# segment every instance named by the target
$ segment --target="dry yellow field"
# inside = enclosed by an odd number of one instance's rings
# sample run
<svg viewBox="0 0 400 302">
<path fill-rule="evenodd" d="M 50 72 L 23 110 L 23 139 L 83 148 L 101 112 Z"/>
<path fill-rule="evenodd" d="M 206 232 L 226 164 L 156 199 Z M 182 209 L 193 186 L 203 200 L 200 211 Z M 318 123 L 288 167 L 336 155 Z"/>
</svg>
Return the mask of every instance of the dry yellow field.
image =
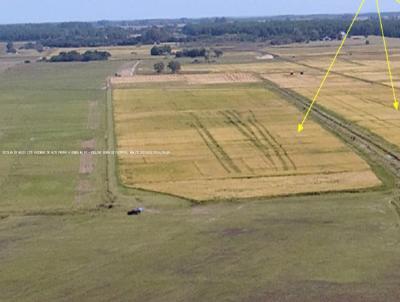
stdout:
<svg viewBox="0 0 400 302">
<path fill-rule="evenodd" d="M 377 186 L 380 182 L 371 170 L 367 163 L 335 137 L 313 122 L 308 123 L 308 131 L 298 135 L 294 129 L 301 115 L 299 111 L 270 91 L 266 90 L 260 83 L 247 84 L 221 82 L 225 84 L 204 85 L 204 81 L 198 81 L 199 85 L 184 83 L 174 86 L 160 81 L 148 87 L 138 86 L 113 90 L 114 114 L 118 151 L 146 151 L 147 155 L 119 155 L 119 177 L 125 186 L 171 194 L 199 201 L 221 199 L 246 198 L 339 190 L 361 189 Z M 218 78 L 225 79 L 227 75 L 219 75 Z M 158 154 L 161 150 L 166 153 Z"/>
<path fill-rule="evenodd" d="M 260 78 L 253 75 L 253 74 L 241 72 L 234 73 L 222 73 L 200 74 L 186 74 L 152 75 L 138 75 L 127 77 L 115 77 L 111 78 L 111 84 L 114 86 L 122 86 L 134 84 L 153 83 L 178 83 L 192 85 L 222 84 L 237 83 L 254 83 L 261 82 Z"/>
<path fill-rule="evenodd" d="M 392 105 L 393 99 L 382 42 L 375 40 L 376 44 L 347 47 L 339 59 L 321 92 L 317 103 L 341 115 L 350 121 L 365 128 L 391 143 L 400 147 L 400 113 L 394 110 Z M 277 73 L 264 72 L 263 77 L 276 83 L 282 87 L 291 89 L 309 98 L 313 97 L 324 75 L 324 71 L 329 66 L 336 48 L 331 46 L 329 52 L 325 48 L 318 52 L 312 49 L 307 57 L 297 57 L 293 60 L 292 56 L 295 50 L 291 48 L 291 53 L 287 55 L 287 49 L 274 49 L 283 58 L 288 59 L 301 68 L 306 73 L 302 76 L 297 73 L 291 77 L 288 69 L 284 67 Z M 397 95 L 399 92 L 397 88 L 400 83 L 400 39 L 389 39 L 391 62 Z"/>
</svg>

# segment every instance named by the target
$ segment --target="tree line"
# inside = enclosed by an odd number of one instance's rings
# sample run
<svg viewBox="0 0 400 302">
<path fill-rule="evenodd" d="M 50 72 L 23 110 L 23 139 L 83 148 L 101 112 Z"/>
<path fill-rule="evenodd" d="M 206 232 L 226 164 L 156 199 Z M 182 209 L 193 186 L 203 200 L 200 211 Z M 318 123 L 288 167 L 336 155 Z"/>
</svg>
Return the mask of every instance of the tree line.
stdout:
<svg viewBox="0 0 400 302">
<path fill-rule="evenodd" d="M 329 19 L 297 20 L 268 20 L 263 22 L 255 21 L 205 22 L 194 24 L 187 24 L 182 31 L 188 37 L 194 39 L 205 39 L 215 37 L 225 37 L 231 40 L 250 41 L 270 41 L 274 44 L 311 41 L 321 40 L 327 38 L 335 39 L 340 38 L 340 33 L 348 28 L 351 21 L 350 17 L 341 17 L 343 18 Z M 350 35 L 359 35 L 363 36 L 376 35 L 380 35 L 380 26 L 378 18 L 371 18 L 356 22 Z M 389 37 L 400 37 L 400 21 L 396 18 L 390 18 L 384 20 L 385 35 Z"/>
<path fill-rule="evenodd" d="M 44 46 L 51 47 L 93 47 L 119 45 L 149 44 L 167 42 L 182 42 L 187 39 L 180 39 L 175 37 L 176 31 L 175 27 L 166 26 L 161 28 L 156 26 L 140 29 L 122 27 L 106 23 L 102 23 L 78 22 L 69 22 L 65 23 L 28 24 L 0 25 L 0 41 L 6 42 L 13 41 L 35 41 Z"/>
<path fill-rule="evenodd" d="M 57 55 L 51 57 L 48 61 L 49 62 L 80 62 L 99 61 L 108 60 L 108 58 L 112 55 L 108 52 L 104 51 L 100 51 L 94 50 L 96 51 L 87 51 L 82 54 L 76 51 L 62 52 L 61 52 Z"/>
<path fill-rule="evenodd" d="M 177 51 L 173 53 L 170 45 L 156 45 L 151 48 L 150 53 L 153 56 L 162 56 L 169 55 L 173 54 L 177 58 L 185 58 L 183 57 L 193 58 L 204 57 L 206 60 L 213 56 L 217 58 L 221 57 L 223 55 L 223 51 L 219 49 L 194 48 L 186 48 L 182 50 Z"/>
<path fill-rule="evenodd" d="M 328 37 L 333 39 L 337 38 L 339 33 L 347 28 L 351 21 L 351 16 L 345 16 L 293 19 L 267 19 L 263 20 L 241 19 L 228 19 L 222 18 L 199 20 L 185 20 L 185 26 L 179 26 L 175 22 L 165 20 L 161 26 L 150 25 L 146 27 L 124 26 L 117 22 L 79 22 L 32 24 L 0 25 L 0 41 L 6 42 L 13 41 L 34 41 L 45 47 L 96 47 L 100 46 L 149 44 L 171 42 L 182 42 L 224 40 L 251 41 L 270 41 L 274 44 L 320 40 Z M 352 35 L 380 35 L 379 21 L 376 16 L 369 15 L 355 23 Z M 385 15 L 384 24 L 385 32 L 388 37 L 400 37 L 400 24 L 398 15 Z"/>
</svg>

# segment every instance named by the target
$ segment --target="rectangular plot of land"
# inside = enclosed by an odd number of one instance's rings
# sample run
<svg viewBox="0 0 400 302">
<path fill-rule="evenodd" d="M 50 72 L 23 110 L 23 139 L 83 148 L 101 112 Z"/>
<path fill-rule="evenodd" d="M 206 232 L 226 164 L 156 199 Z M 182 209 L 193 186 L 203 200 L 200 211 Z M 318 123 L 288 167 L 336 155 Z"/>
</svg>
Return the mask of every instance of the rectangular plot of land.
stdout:
<svg viewBox="0 0 400 302">
<path fill-rule="evenodd" d="M 299 113 L 296 109 L 260 85 L 251 86 L 235 85 L 194 88 L 186 85 L 172 88 L 138 88 L 114 90 L 114 113 L 118 150 L 169 151 L 169 155 L 124 155 L 119 157 L 119 166 L 120 178 L 126 186 L 171 194 L 197 200 L 201 200 L 286 195 L 290 194 L 367 188 L 379 185 L 380 182 L 366 163 L 336 138 L 311 121 L 308 125 L 308 131 L 300 135 L 295 131 Z"/>
</svg>

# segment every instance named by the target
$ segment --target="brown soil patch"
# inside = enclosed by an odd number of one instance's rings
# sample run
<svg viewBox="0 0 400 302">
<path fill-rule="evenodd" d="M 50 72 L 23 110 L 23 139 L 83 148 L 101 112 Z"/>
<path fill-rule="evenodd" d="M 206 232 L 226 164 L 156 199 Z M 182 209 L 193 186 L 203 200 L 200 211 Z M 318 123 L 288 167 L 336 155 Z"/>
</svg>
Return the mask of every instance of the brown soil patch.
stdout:
<svg viewBox="0 0 400 302">
<path fill-rule="evenodd" d="M 93 138 L 92 140 L 84 141 L 82 144 L 82 150 L 86 152 L 80 156 L 80 164 L 79 173 L 82 174 L 90 174 L 93 172 L 94 168 L 94 159 L 92 154 L 88 153 L 87 152 L 94 151 L 96 144 L 95 140 Z"/>
</svg>

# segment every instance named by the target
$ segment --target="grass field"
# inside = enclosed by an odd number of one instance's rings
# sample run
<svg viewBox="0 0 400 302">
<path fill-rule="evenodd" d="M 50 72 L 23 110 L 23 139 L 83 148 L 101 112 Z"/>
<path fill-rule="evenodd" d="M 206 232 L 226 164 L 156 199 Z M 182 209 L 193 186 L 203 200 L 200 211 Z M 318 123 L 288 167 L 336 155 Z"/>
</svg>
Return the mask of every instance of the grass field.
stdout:
<svg viewBox="0 0 400 302">
<path fill-rule="evenodd" d="M 0 74 L 0 101 L 2 110 L 0 112 L 0 151 L 31 151 L 81 150 L 82 142 L 95 138 L 99 148 L 104 148 L 104 116 L 106 92 L 102 88 L 106 76 L 117 66 L 110 63 L 68 64 L 52 64 L 39 63 L 30 65 L 21 64 Z M 36 156 L 0 155 L 0 168 L 1 212 L 16 211 L 26 212 L 52 210 L 68 210 L 81 206 L 95 206 L 101 199 L 103 181 L 104 167 L 99 166 L 99 174 L 79 176 L 80 156 Z M 89 202 L 78 204 L 74 202 L 81 177 L 88 180 L 94 188 L 90 190 L 93 196 L 88 197 Z M 90 102 L 97 101 L 98 116 L 95 127 L 88 125 Z"/>
<path fill-rule="evenodd" d="M 302 187 L 312 192 L 332 187 L 345 189 L 355 181 L 377 183 L 364 160 L 336 137 L 311 120 L 302 136 L 296 135 L 296 125 L 302 114 L 262 83 L 232 83 L 222 76 L 224 82 L 211 85 L 197 74 L 190 85 L 187 74 L 183 80 L 168 82 L 124 84 L 114 91 L 115 129 L 119 149 L 171 150 L 169 156 L 124 157 L 118 162 L 114 158 L 71 156 L 13 156 L 0 154 L 0 301 L 204 301 L 307 302 L 312 301 L 397 302 L 400 295 L 399 253 L 400 207 L 399 193 L 394 188 L 395 180 L 380 167 L 374 166 L 385 186 L 372 190 L 286 197 L 255 197 L 245 202 L 231 200 L 200 204 L 170 195 L 118 186 L 116 175 L 128 186 L 147 185 L 149 190 L 169 191 L 167 179 L 177 182 L 172 193 L 207 198 L 213 193 L 226 197 L 227 192 L 215 191 L 211 184 L 226 178 L 253 181 L 266 177 L 258 191 L 243 190 L 249 195 L 263 195 L 273 176 L 285 181 L 287 191 L 299 191 L 299 184 L 287 186 L 287 181 L 301 175 Z M 147 58 L 148 48 L 113 47 L 114 60 L 108 62 L 53 64 L 20 64 L 23 55 L 12 58 L 0 54 L 0 66 L 14 60 L 19 62 L 0 69 L 0 150 L 105 149 L 114 142 L 111 100 L 105 89 L 106 77 L 141 60 L 139 73 L 149 73 L 155 58 Z M 249 72 L 258 79 L 266 78 L 308 96 L 318 82 L 336 42 L 246 50 L 242 45 L 229 47 L 223 59 L 214 64 L 184 64 L 184 72 Z M 364 103 L 367 95 L 383 104 L 370 110 L 386 108 L 378 90 L 363 86 L 365 82 L 351 82 L 351 75 L 362 79 L 365 71 L 355 74 L 348 66 L 336 75 L 325 93 L 336 91 L 349 100 L 346 106 L 354 106 L 359 97 L 351 87 L 367 89 L 362 99 Z M 380 53 L 355 53 L 351 56 L 381 62 Z M 181 184 L 191 177 L 206 184 L 202 190 Z M 126 211 L 137 206 L 145 207 L 145 212 L 140 217 L 127 217 Z M 260 60 L 255 57 L 268 52 L 281 54 L 273 60 Z M 112 190 L 112 210 L 99 206 L 110 201 L 107 190 Z M 342 174 L 358 173 L 363 177 L 347 179 Z M 340 113 L 347 117 L 356 111 L 349 108 Z M 383 66 L 376 78 L 385 82 Z M 362 49 L 363 41 L 355 40 L 352 46 Z M 334 185 L 328 185 L 333 174 L 339 177 Z M 312 176 L 318 174 L 328 171 L 314 183 Z M 325 107 L 330 105 L 326 96 L 320 99 Z M 240 189 L 241 183 L 229 183 L 231 188 Z M 220 75 L 211 75 L 213 81 L 221 81 Z M 347 58 L 340 58 L 340 64 L 349 64 Z M 377 41 L 370 38 L 372 49 Z M 358 62 L 350 65 L 361 69 Z M 367 121 L 368 111 L 361 118 Z M 296 75 L 287 79 L 292 70 Z M 301 79 L 299 71 L 306 71 Z"/>
<path fill-rule="evenodd" d="M 151 210 L 135 220 L 117 211 L 88 215 L 54 216 L 13 216 L 0 221 L 1 250 L 1 267 L 0 282 L 3 301 L 56 301 L 211 301 L 351 301 L 368 302 L 383 301 L 396 302 L 400 293 L 398 285 L 399 276 L 399 218 L 388 202 L 392 195 L 381 193 L 345 194 L 265 200 L 248 203 L 221 203 L 192 208 L 176 205 L 168 209 Z"/>
</svg>

